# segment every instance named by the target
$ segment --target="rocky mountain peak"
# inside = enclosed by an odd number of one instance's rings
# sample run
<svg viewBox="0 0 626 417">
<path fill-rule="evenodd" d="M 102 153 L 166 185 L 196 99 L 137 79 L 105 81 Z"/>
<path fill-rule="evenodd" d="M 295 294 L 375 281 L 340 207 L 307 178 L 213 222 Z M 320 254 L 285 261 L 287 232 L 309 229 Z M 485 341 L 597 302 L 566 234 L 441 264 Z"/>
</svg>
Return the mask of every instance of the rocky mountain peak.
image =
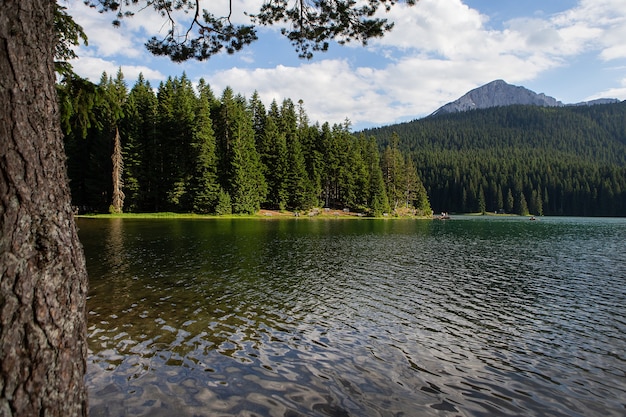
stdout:
<svg viewBox="0 0 626 417">
<path fill-rule="evenodd" d="M 502 80 L 496 80 L 470 91 L 458 99 L 443 106 L 434 112 L 432 115 L 461 112 L 476 109 L 482 109 L 492 107 L 515 105 L 534 105 L 547 107 L 564 106 L 561 102 L 552 97 L 546 95 L 542 93 L 538 94 L 526 88 L 509 84 Z"/>
</svg>

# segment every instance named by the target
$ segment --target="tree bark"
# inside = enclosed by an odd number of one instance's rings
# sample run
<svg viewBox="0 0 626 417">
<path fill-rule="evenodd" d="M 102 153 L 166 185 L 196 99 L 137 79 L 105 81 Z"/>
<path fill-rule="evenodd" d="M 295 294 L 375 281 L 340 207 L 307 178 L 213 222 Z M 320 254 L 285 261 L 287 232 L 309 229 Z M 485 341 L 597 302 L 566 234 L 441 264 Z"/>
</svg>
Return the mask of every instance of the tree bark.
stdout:
<svg viewBox="0 0 626 417">
<path fill-rule="evenodd" d="M 122 175 L 123 171 L 123 161 L 121 141 L 119 133 L 119 129 L 116 125 L 115 129 L 114 142 L 112 157 L 112 181 L 113 187 L 111 208 L 113 213 L 122 213 L 124 200 L 125 196 L 122 190 L 123 184 L 123 179 Z"/>
<path fill-rule="evenodd" d="M 0 416 L 85 416 L 87 412 L 87 397 L 84 382 L 87 349 L 85 304 L 88 284 L 84 258 L 72 214 L 56 95 L 53 62 L 55 39 L 53 16 L 55 0 L 0 0 Z"/>
</svg>

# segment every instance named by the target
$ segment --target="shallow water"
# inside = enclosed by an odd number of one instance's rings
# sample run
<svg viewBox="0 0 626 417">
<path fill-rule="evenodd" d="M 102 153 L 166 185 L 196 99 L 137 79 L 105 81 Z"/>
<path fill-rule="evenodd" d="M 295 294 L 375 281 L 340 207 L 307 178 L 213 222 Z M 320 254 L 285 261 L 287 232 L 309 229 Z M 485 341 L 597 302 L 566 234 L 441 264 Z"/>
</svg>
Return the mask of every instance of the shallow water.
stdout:
<svg viewBox="0 0 626 417">
<path fill-rule="evenodd" d="M 543 218 L 533 223 L 524 218 L 458 217 L 450 221 L 350 219 L 211 220 L 78 220 L 90 272 L 88 384 L 91 416 L 462 416 L 624 416 L 626 410 L 626 219 Z"/>
</svg>

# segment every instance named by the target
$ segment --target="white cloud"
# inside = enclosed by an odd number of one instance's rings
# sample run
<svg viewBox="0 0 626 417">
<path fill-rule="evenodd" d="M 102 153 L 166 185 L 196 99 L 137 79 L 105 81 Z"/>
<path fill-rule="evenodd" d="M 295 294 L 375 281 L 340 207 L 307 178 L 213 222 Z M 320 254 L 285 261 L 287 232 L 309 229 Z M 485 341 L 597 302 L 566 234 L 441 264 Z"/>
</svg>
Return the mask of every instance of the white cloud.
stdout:
<svg viewBox="0 0 626 417">
<path fill-rule="evenodd" d="M 112 61 L 102 59 L 93 57 L 84 57 L 71 63 L 75 72 L 83 77 L 88 79 L 96 83 L 100 80 L 102 73 L 105 72 L 114 77 L 120 67 L 127 83 L 131 86 L 138 77 L 141 72 L 145 79 L 153 82 L 157 82 L 166 78 L 161 72 L 146 66 L 130 65 L 119 65 Z"/>
<path fill-rule="evenodd" d="M 283 99 L 290 98 L 295 101 L 303 99 L 309 118 L 313 121 L 339 123 L 359 110 L 359 104 L 357 99 L 359 92 L 370 91 L 367 87 L 368 81 L 350 68 L 348 62 L 344 60 L 325 60 L 320 62 L 304 64 L 298 67 L 289 67 L 282 65 L 267 69 L 247 69 L 235 68 L 214 74 L 207 79 L 218 95 L 226 86 L 230 86 L 236 91 L 250 97 L 253 91 L 257 91 L 267 105 L 274 99 L 280 104 Z"/>
<path fill-rule="evenodd" d="M 607 60 L 626 58 L 626 48 L 621 47 L 626 36 L 626 2 L 619 0 L 581 0 L 578 6 L 562 13 L 554 18 L 554 23 L 562 28 L 563 32 L 569 35 L 564 39 L 566 43 L 579 45 L 587 49 L 599 50 L 600 56 Z"/>
<path fill-rule="evenodd" d="M 61 3 L 68 8 L 68 12 L 78 24 L 82 26 L 88 37 L 89 48 L 81 48 L 81 55 L 88 54 L 101 57 L 110 57 L 118 55 L 134 58 L 138 57 L 144 53 L 142 45 L 137 43 L 135 38 L 131 31 L 113 27 L 112 22 L 114 18 L 114 13 L 98 13 L 96 9 L 87 7 L 81 2 L 75 2 Z"/>
<path fill-rule="evenodd" d="M 273 68 L 248 70 L 238 68 L 216 73 L 207 79 L 214 87 L 223 88 L 228 85 L 248 95 L 256 89 L 264 100 L 303 99 L 311 120 L 340 122 L 347 116 L 355 123 L 389 123 L 428 114 L 444 103 L 457 98 L 468 90 L 499 77 L 510 82 L 521 82 L 531 79 L 546 69 L 562 65 L 562 60 L 548 56 L 543 50 L 536 51 L 539 44 L 548 51 L 559 43 L 559 34 L 544 21 L 532 20 L 533 27 L 525 26 L 526 33 L 510 28 L 503 31 L 486 30 L 487 18 L 457 0 L 421 0 L 415 7 L 396 6 L 388 16 L 397 23 L 394 31 L 383 38 L 372 43 L 371 50 L 382 54 L 389 53 L 392 57 L 386 65 L 371 67 L 364 63 L 356 64 L 351 60 L 325 60 L 293 67 L 277 66 Z"/>
<path fill-rule="evenodd" d="M 399 4 L 383 16 L 396 23 L 394 29 L 382 38 L 372 42 L 373 46 L 395 47 L 405 51 L 414 50 L 438 54 L 449 58 L 461 55 L 465 56 L 469 49 L 475 49 L 474 41 L 478 38 L 484 38 L 487 31 L 483 28 L 486 18 L 464 4 L 459 0 L 419 0 L 415 6 L 411 7 Z"/>
<path fill-rule="evenodd" d="M 532 13 L 531 17 L 521 16 L 498 25 L 502 29 L 493 29 L 487 16 L 469 7 L 460 0 L 420 0 L 413 8 L 398 4 L 385 16 L 396 23 L 394 30 L 383 38 L 371 41 L 367 58 L 361 58 L 357 52 L 350 58 L 325 59 L 321 54 L 313 62 L 303 61 L 292 66 L 267 64 L 262 62 L 285 62 L 284 57 L 278 57 L 271 50 L 261 53 L 253 47 L 238 54 L 238 59 L 214 59 L 205 64 L 187 63 L 177 67 L 149 55 L 142 44 L 151 36 L 161 34 L 167 29 L 162 18 L 151 9 L 125 20 L 121 29 L 111 28 L 111 13 L 102 15 L 79 4 L 70 12 L 85 28 L 90 39 L 90 47 L 79 52 L 82 57 L 74 65 L 78 73 L 97 81 L 104 69 L 114 75 L 120 62 L 127 80 L 134 80 L 140 71 L 151 81 L 163 80 L 164 67 L 177 72 L 165 74 L 177 76 L 184 70 L 193 78 L 204 77 L 219 95 L 224 87 L 229 86 L 249 97 L 256 89 L 267 104 L 274 98 L 280 103 L 284 98 L 303 99 L 310 119 L 340 124 L 347 116 L 355 124 L 385 124 L 426 115 L 471 89 L 495 79 L 521 84 L 537 79 L 547 72 L 568 68 L 569 62 L 584 54 L 598 57 L 598 66 L 604 61 L 618 62 L 626 57 L 626 0 L 581 0 L 576 7 L 556 14 Z M 617 87 L 605 89 L 597 95 L 624 97 L 624 85 L 619 71 L 614 71 Z M 256 11 L 263 0 L 233 0 L 234 10 Z M 228 0 L 209 3 L 216 15 L 227 12 Z M 247 18 L 240 13 L 233 16 L 234 23 L 245 22 Z M 242 67 L 220 69 L 225 63 Z M 265 68 L 249 67 L 254 63 Z M 346 51 L 357 51 L 351 45 Z"/>
<path fill-rule="evenodd" d="M 297 67 L 278 66 L 266 69 L 249 69 L 235 68 L 217 73 L 206 78 L 218 95 L 227 85 L 249 97 L 255 89 L 267 104 L 275 99 L 280 103 L 285 97 L 296 101 L 303 98 L 310 119 L 314 121 L 340 123 L 347 117 L 356 125 L 367 123 L 381 124 L 410 119 L 433 111 L 444 102 L 452 100 L 468 90 L 475 87 L 477 82 L 487 82 L 502 75 L 501 67 L 516 68 L 525 65 L 528 69 L 525 76 L 539 72 L 541 65 L 531 62 L 523 61 L 511 56 L 503 56 L 499 65 L 481 61 L 468 62 L 431 59 L 427 57 L 417 57 L 404 59 L 380 69 L 368 67 L 353 67 L 348 60 L 326 60 Z M 512 70 L 503 75 L 509 80 L 518 81 L 519 76 Z"/>
</svg>

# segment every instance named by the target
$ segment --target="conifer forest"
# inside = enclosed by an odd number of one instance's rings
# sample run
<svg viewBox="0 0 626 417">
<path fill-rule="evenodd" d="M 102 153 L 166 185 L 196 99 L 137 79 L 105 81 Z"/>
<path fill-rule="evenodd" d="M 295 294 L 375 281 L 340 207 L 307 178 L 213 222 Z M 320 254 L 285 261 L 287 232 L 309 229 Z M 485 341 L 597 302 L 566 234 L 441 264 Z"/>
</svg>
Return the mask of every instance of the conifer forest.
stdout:
<svg viewBox="0 0 626 417">
<path fill-rule="evenodd" d="M 288 98 L 279 104 L 274 100 L 267 109 L 256 92 L 248 99 L 227 87 L 218 98 L 204 79 L 195 85 L 184 75 L 167 79 L 155 89 L 141 75 L 129 90 L 120 69 L 114 78 L 104 72 L 98 85 L 73 75 L 67 76 L 58 84 L 58 88 L 73 205 L 79 213 L 112 212 L 190 212 L 202 214 L 252 214 L 261 209 L 304 211 L 321 207 L 347 210 L 371 216 L 398 213 L 424 216 L 432 213 L 426 192 L 413 160 L 393 143 L 381 150 L 374 138 L 351 134 L 349 120 L 340 125 L 310 123 L 302 102 L 295 103 Z"/>
<path fill-rule="evenodd" d="M 374 136 L 382 148 L 393 142 L 414 161 L 435 211 L 466 212 L 501 212 L 521 214 L 580 216 L 626 216 L 626 102 L 610 104 L 556 107 L 520 106 L 506 106 L 431 117 L 391 126 L 363 131 L 366 136 Z"/>
<path fill-rule="evenodd" d="M 348 210 L 372 216 L 403 213 L 430 215 L 432 211 L 457 213 L 482 212 L 543 215 L 626 216 L 626 103 L 550 108 L 531 106 L 510 106 L 433 116 L 401 124 L 352 132 L 349 120 L 342 124 L 309 123 L 303 101 L 272 102 L 267 109 L 256 92 L 248 99 L 227 87 L 218 97 L 203 79 L 195 85 L 184 75 L 168 79 L 155 88 L 140 75 L 130 90 L 120 69 L 115 77 L 104 74 L 97 85 L 73 75 L 65 77 L 58 85 L 73 204 L 78 212 L 186 212 L 216 214 L 252 214 L 261 209 L 301 211 L 324 207 Z"/>
</svg>

